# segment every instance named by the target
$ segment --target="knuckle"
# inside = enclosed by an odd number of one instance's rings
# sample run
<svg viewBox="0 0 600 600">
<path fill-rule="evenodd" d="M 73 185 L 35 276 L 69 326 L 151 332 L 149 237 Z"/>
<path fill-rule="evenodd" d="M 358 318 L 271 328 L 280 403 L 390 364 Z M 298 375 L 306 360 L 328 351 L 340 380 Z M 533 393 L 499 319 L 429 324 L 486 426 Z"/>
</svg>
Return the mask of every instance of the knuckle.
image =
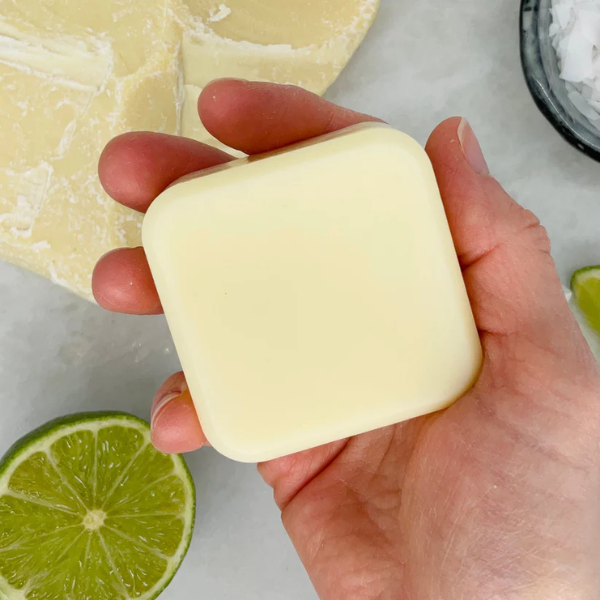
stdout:
<svg viewBox="0 0 600 600">
<path fill-rule="evenodd" d="M 529 210 L 523 209 L 522 223 L 523 222 L 522 228 L 519 232 L 517 237 L 525 241 L 528 247 L 544 254 L 551 254 L 551 242 L 547 231 L 536 216 Z"/>
</svg>

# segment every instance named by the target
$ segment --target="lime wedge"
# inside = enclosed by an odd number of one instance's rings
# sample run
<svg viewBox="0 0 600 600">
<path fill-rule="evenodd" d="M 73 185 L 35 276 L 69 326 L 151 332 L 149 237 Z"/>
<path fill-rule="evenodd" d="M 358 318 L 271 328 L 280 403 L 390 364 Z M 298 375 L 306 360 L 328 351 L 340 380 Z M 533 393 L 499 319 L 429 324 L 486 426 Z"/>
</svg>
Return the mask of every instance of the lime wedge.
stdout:
<svg viewBox="0 0 600 600">
<path fill-rule="evenodd" d="M 576 304 L 585 316 L 590 327 L 600 334 L 600 266 L 595 266 L 582 269 L 575 272 L 571 281 L 571 286 Z"/>
<path fill-rule="evenodd" d="M 162 455 L 151 446 L 149 426 L 143 421 L 123 413 L 88 413 L 56 420 L 29 434 L 14 446 L 0 463 L 0 596 L 10 600 L 100 600 L 153 599 L 167 586 L 179 567 L 188 549 L 194 524 L 195 492 L 191 477 L 182 457 Z"/>
</svg>

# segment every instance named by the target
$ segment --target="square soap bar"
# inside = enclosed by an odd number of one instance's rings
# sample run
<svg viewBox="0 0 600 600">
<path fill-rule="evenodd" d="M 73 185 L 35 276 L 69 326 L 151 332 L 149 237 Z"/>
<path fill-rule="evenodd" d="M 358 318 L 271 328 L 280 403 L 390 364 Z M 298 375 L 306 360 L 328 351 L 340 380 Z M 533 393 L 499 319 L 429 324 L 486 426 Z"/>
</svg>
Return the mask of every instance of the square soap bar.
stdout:
<svg viewBox="0 0 600 600">
<path fill-rule="evenodd" d="M 258 158 L 243 159 L 181 181 L 163 193 L 152 205 L 143 225 L 144 245 L 176 347 L 206 436 L 219 452 L 242 463 L 268 460 L 446 408 L 474 383 L 481 365 L 481 346 L 433 170 L 425 151 L 411 138 L 384 125 L 363 125 Z"/>
</svg>

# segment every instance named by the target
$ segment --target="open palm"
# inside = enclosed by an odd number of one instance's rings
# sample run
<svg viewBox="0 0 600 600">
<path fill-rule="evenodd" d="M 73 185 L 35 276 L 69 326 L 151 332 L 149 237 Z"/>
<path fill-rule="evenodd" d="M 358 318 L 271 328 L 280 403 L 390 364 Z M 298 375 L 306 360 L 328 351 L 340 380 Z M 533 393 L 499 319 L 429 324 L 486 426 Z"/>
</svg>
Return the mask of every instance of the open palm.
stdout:
<svg viewBox="0 0 600 600">
<path fill-rule="evenodd" d="M 449 119 L 435 130 L 427 146 L 438 180 L 484 348 L 484 367 L 477 386 L 446 411 L 260 465 L 258 470 L 273 488 L 286 527 L 322 600 L 391 598 L 400 600 L 589 599 L 600 596 L 600 374 L 567 305 L 549 250 L 548 238 L 536 218 L 512 200 L 489 174 L 475 136 L 464 119 Z M 224 144 L 249 154 L 267 151 L 372 119 L 335 106 L 296 88 L 227 80 L 210 84 L 200 99 L 200 114 L 207 129 Z M 179 177 L 231 160 L 228 155 L 190 140 L 141 132 L 120 137 L 109 144 L 101 159 L 100 176 L 107 191 L 119 202 L 144 212 L 157 195 Z M 139 314 L 160 314 L 160 302 L 142 249 L 121 249 L 102 258 L 94 274 L 94 290 L 99 303 L 110 310 Z M 153 435 L 156 446 L 167 452 L 189 451 L 207 444 L 181 373 L 169 378 L 156 397 L 153 413 Z"/>
</svg>

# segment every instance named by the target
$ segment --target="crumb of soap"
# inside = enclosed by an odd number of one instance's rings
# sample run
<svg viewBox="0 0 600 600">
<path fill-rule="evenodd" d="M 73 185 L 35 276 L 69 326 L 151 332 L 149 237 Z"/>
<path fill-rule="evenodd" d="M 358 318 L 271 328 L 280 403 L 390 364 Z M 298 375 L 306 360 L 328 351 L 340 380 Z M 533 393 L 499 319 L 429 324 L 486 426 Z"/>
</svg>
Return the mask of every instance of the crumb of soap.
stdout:
<svg viewBox="0 0 600 600">
<path fill-rule="evenodd" d="M 220 4 L 217 11 L 211 11 L 211 15 L 208 20 L 213 23 L 222 21 L 232 14 L 232 10 L 224 4 Z"/>
</svg>

